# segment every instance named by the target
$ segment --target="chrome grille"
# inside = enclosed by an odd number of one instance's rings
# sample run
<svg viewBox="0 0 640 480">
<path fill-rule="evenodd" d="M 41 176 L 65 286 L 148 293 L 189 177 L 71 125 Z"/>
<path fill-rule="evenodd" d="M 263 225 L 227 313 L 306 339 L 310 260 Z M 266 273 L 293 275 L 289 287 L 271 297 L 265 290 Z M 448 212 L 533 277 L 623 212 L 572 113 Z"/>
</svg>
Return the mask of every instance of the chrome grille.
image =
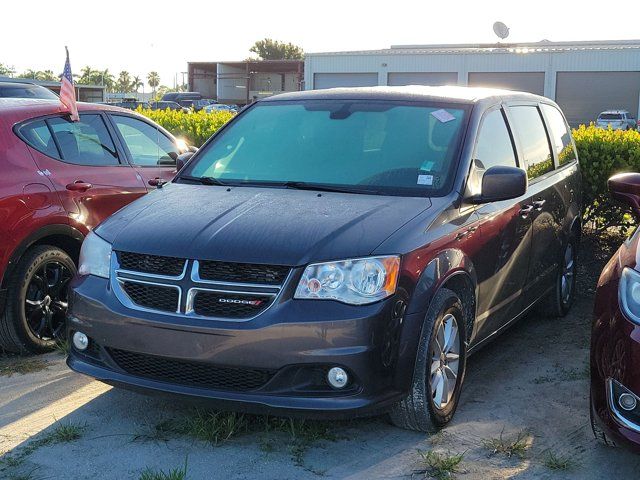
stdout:
<svg viewBox="0 0 640 480">
<path fill-rule="evenodd" d="M 112 271 L 111 282 L 115 294 L 124 305 L 133 309 L 160 312 L 167 314 L 227 320 L 245 321 L 255 317 L 273 305 L 291 271 L 290 267 L 280 266 L 193 260 L 123 252 L 117 252 L 112 258 Z"/>
</svg>

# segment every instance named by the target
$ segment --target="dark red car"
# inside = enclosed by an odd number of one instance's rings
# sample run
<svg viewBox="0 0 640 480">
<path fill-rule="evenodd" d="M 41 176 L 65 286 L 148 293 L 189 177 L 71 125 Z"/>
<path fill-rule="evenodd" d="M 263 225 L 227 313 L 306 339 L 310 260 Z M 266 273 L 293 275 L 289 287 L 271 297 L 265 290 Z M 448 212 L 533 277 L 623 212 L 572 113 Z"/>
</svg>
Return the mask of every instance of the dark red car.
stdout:
<svg viewBox="0 0 640 480">
<path fill-rule="evenodd" d="M 79 104 L 80 122 L 71 122 L 58 100 L 43 100 L 0 98 L 0 245 L 0 350 L 39 352 L 51 348 L 58 333 L 62 333 L 67 306 L 66 285 L 75 273 L 81 243 L 85 235 L 106 217 L 147 192 L 158 179 L 170 180 L 175 174 L 177 157 L 181 151 L 175 138 L 156 124 L 133 112 L 103 105 Z"/>
<path fill-rule="evenodd" d="M 640 229 L 636 229 L 635 233 L 623 244 L 604 269 L 598 283 L 591 346 L 591 417 L 593 430 L 597 438 L 609 445 L 625 444 L 640 452 L 640 355 Z M 636 216 L 640 219 L 640 173 L 627 173 L 612 177 L 608 183 L 613 197 L 630 205 Z"/>
</svg>

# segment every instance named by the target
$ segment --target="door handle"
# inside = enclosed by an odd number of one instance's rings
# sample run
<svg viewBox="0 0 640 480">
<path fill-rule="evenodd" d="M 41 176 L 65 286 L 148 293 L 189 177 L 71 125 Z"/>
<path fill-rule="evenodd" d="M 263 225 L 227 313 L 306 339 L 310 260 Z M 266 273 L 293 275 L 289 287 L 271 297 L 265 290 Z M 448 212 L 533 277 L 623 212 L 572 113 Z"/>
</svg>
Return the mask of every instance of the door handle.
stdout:
<svg viewBox="0 0 640 480">
<path fill-rule="evenodd" d="M 461 240 L 461 239 L 474 233 L 477 229 L 477 227 L 471 227 L 466 230 L 466 231 L 458 233 L 455 238 L 457 239 L 455 240 Z"/>
<path fill-rule="evenodd" d="M 534 205 L 524 205 L 520 210 L 520 212 L 519 212 L 522 218 L 526 218 L 533 212 L 535 208 Z"/>
<path fill-rule="evenodd" d="M 546 203 L 546 200 L 538 200 L 533 202 L 533 205 L 536 211 L 541 211 Z"/>
<path fill-rule="evenodd" d="M 70 191 L 74 191 L 83 192 L 91 188 L 92 188 L 92 184 L 78 180 L 74 182 L 67 185 L 66 184 L 66 189 Z"/>
</svg>

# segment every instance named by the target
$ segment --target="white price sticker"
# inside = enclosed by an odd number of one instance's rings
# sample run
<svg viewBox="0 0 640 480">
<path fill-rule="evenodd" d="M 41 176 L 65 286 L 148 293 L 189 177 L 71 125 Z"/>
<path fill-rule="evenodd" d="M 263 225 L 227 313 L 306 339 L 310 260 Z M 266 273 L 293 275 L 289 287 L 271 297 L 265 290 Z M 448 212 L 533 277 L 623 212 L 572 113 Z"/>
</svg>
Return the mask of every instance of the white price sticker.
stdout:
<svg viewBox="0 0 640 480">
<path fill-rule="evenodd" d="M 446 123 L 450 121 L 455 120 L 455 116 L 451 114 L 451 113 L 444 109 L 438 109 L 430 114 L 442 123 Z"/>
</svg>

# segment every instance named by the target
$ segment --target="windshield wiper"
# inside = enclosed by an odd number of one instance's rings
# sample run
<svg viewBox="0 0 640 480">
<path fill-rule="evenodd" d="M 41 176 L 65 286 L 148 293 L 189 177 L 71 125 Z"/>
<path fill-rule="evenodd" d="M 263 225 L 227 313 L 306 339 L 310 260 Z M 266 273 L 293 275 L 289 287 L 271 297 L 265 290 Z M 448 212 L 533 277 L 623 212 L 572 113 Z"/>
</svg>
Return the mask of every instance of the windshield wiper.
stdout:
<svg viewBox="0 0 640 480">
<path fill-rule="evenodd" d="M 216 178 L 204 176 L 200 177 L 189 176 L 187 175 L 183 175 L 178 178 L 183 179 L 191 181 L 198 182 L 204 185 L 209 185 L 226 186 L 229 185 L 225 183 Z"/>
<path fill-rule="evenodd" d="M 281 186 L 288 188 L 302 190 L 307 190 L 331 192 L 348 193 L 378 193 L 374 190 L 354 187 L 342 187 L 330 185 L 313 183 L 309 183 L 301 181 L 285 181 L 287 182 L 274 183 L 275 186 Z"/>
</svg>

